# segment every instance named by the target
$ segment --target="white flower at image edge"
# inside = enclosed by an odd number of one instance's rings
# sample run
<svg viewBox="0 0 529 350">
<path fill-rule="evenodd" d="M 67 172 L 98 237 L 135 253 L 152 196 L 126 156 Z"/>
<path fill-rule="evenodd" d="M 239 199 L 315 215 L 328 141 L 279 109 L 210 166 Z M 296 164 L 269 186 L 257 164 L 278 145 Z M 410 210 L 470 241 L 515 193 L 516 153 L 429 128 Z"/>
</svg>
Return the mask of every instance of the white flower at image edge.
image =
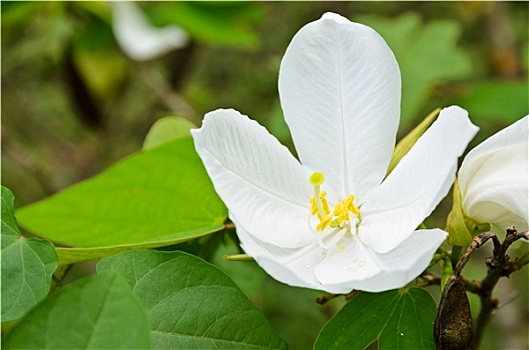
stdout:
<svg viewBox="0 0 529 350">
<path fill-rule="evenodd" d="M 479 223 L 489 223 L 503 231 L 508 227 L 514 224 L 519 231 L 525 231 L 529 229 L 528 218 L 528 145 L 529 115 L 492 136 L 470 151 L 465 158 L 459 171 L 458 180 L 462 198 L 462 206 L 467 216 Z"/>
<path fill-rule="evenodd" d="M 218 193 L 229 209 L 230 218 L 235 223 L 242 248 L 271 276 L 286 284 L 337 293 L 347 293 L 354 289 L 377 292 L 402 287 L 419 275 L 427 266 L 436 250 L 448 234 L 440 229 L 416 230 L 419 224 L 428 216 L 447 193 L 455 177 L 457 160 L 478 129 L 470 123 L 466 112 L 457 106 L 444 109 L 437 120 L 384 181 L 394 147 L 399 118 L 400 90 L 400 73 L 394 56 L 382 38 L 369 27 L 354 23 L 336 14 L 327 13 L 322 18 L 303 27 L 294 37 L 285 54 L 280 67 L 279 90 L 284 115 L 291 132 L 301 163 L 264 128 L 235 110 L 217 110 L 207 114 L 201 129 L 192 130 L 196 148 Z"/>
<path fill-rule="evenodd" d="M 117 42 L 123 51 L 132 59 L 138 61 L 144 61 L 152 59 L 162 55 L 175 49 L 181 48 L 186 46 L 189 40 L 187 33 L 181 28 L 175 25 L 171 25 L 160 28 L 153 26 L 148 20 L 140 8 L 134 2 L 119 1 L 110 3 L 112 10 L 112 25 L 114 34 Z"/>
</svg>

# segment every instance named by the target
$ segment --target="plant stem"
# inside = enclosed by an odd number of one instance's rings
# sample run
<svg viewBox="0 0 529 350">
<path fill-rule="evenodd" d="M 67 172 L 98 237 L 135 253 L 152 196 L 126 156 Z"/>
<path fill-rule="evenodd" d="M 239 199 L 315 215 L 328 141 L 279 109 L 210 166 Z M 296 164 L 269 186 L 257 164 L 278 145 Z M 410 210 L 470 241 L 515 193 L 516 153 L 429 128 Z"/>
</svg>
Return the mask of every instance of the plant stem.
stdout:
<svg viewBox="0 0 529 350">
<path fill-rule="evenodd" d="M 495 234 L 491 232 L 485 232 L 475 237 L 473 241 L 461 258 L 454 269 L 454 275 L 459 277 L 462 270 L 470 258 L 471 254 L 478 248 L 485 244 L 488 240 L 492 238 L 495 242 L 495 246 L 499 242 Z"/>
<path fill-rule="evenodd" d="M 453 246 L 452 249 L 450 257 L 452 268 L 455 269 L 461 255 L 462 247 L 460 246 Z"/>
<path fill-rule="evenodd" d="M 481 308 L 475 329 L 475 346 L 478 348 L 486 326 L 494 313 L 498 309 L 499 299 L 492 296 L 492 292 L 501 277 L 509 277 L 510 274 L 520 269 L 524 265 L 519 265 L 510 261 L 510 257 L 506 254 L 507 250 L 513 242 L 522 238 L 528 240 L 528 231 L 519 233 L 514 227 L 510 227 L 506 230 L 507 234 L 503 242 L 500 242 L 495 235 L 491 236 L 494 244 L 493 256 L 487 259 L 486 263 L 489 269 L 487 276 L 477 284 L 479 287 L 476 292 L 480 296 Z M 459 263 L 463 261 L 464 256 Z"/>
<path fill-rule="evenodd" d="M 224 230 L 229 231 L 235 231 L 236 229 L 235 225 L 232 223 L 225 223 L 224 226 Z"/>
</svg>

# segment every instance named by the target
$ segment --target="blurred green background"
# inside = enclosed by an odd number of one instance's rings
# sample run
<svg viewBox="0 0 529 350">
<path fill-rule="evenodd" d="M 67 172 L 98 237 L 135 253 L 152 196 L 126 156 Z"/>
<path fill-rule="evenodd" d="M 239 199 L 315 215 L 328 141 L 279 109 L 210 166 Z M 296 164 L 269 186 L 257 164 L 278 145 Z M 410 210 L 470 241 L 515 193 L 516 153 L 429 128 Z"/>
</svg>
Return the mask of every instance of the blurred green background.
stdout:
<svg viewBox="0 0 529 350">
<path fill-rule="evenodd" d="M 372 26 L 383 36 L 396 55 L 402 72 L 403 96 L 399 136 L 403 136 L 434 108 L 457 104 L 468 110 L 472 121 L 482 129 L 470 147 L 528 113 L 528 11 L 526 2 L 189 2 L 139 3 L 153 25 L 177 24 L 187 31 L 191 39 L 188 45 L 155 59 L 139 62 L 129 59 L 120 49 L 113 34 L 111 5 L 101 2 L 1 2 L 2 36 L 2 183 L 14 192 L 18 206 L 44 198 L 67 186 L 94 175 L 117 160 L 140 149 L 148 129 L 157 119 L 169 115 L 181 116 L 199 126 L 205 113 L 214 109 L 232 107 L 257 120 L 294 151 L 288 130 L 283 122 L 277 89 L 277 79 L 280 61 L 292 37 L 302 26 L 329 11 L 337 12 L 352 20 Z M 323 308 L 313 301 L 321 293 L 284 286 L 272 280 L 253 263 L 224 262 L 221 255 L 238 252 L 234 246 L 216 235 L 207 239 L 199 252 L 197 242 L 180 247 L 197 253 L 221 266 L 261 309 L 292 348 L 310 348 L 320 328 L 344 302 L 336 299 Z M 520 295 L 498 311 L 483 343 L 483 348 L 528 348 L 527 332 L 529 320 L 527 268 L 506 280 L 502 280 L 496 291 L 501 297 L 518 290 Z M 437 214 L 426 222 L 442 228 L 451 203 L 449 199 L 441 204 Z M 464 272 L 474 278 L 481 278 L 486 271 L 482 259 L 476 259 Z M 72 273 L 72 278 L 90 272 L 91 264 L 83 264 Z M 522 251 L 527 245 L 518 244 L 515 250 Z M 473 309 L 479 305 L 472 299 Z"/>
</svg>

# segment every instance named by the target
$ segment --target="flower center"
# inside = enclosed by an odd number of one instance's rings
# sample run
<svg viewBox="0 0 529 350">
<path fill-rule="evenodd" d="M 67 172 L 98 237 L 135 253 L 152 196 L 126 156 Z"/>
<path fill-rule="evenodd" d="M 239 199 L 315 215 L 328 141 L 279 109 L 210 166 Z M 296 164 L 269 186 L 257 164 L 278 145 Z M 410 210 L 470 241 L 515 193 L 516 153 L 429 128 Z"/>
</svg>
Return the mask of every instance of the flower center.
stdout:
<svg viewBox="0 0 529 350">
<path fill-rule="evenodd" d="M 326 196 L 326 192 L 319 189 L 325 178 L 323 173 L 319 172 L 314 172 L 310 178 L 310 182 L 314 189 L 314 196 L 310 197 L 311 208 L 310 212 L 311 216 L 316 216 L 319 221 L 315 228 L 319 238 L 319 243 L 323 248 L 328 249 L 336 244 L 347 234 L 352 234 L 356 232 L 356 228 L 359 221 L 360 210 L 354 204 L 355 195 L 351 195 L 337 203 L 331 212 Z M 342 251 L 346 246 L 340 245 L 337 247 Z M 325 233 L 324 232 L 328 228 L 333 229 Z"/>
</svg>

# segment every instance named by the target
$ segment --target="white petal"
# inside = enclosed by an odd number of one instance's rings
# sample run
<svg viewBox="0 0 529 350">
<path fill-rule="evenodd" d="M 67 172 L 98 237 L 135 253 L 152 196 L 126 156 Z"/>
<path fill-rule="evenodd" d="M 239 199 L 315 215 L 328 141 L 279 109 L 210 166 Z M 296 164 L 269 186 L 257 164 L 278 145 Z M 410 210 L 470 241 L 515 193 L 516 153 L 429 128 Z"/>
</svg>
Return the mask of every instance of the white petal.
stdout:
<svg viewBox="0 0 529 350">
<path fill-rule="evenodd" d="M 148 60 L 168 52 L 174 49 L 184 47 L 188 41 L 188 36 L 186 32 L 179 27 L 172 25 L 162 28 L 158 28 L 151 25 L 138 6 L 131 2 L 111 2 L 113 19 L 112 23 L 115 36 L 118 43 L 124 52 L 131 58 L 138 61 Z"/>
<path fill-rule="evenodd" d="M 463 200 L 463 208 L 468 216 L 481 223 L 491 223 L 502 229 L 514 224 L 520 231 L 528 230 L 528 143 L 529 117 L 527 116 L 492 136 L 470 151 L 464 160 L 460 169 L 458 178 Z"/>
<path fill-rule="evenodd" d="M 201 129 L 192 131 L 196 149 L 202 160 L 217 192 L 229 209 L 231 215 L 237 218 L 250 234 L 262 241 L 286 248 L 293 248 L 303 246 L 313 242 L 313 235 L 306 224 L 310 208 L 309 200 L 312 190 L 308 180 L 309 176 L 304 169 L 285 147 L 256 122 L 234 110 L 216 110 L 206 115 Z"/>
<path fill-rule="evenodd" d="M 330 189 L 343 198 L 353 193 L 361 200 L 373 189 L 379 185 L 385 175 L 392 154 L 399 117 L 400 93 L 401 80 L 398 66 L 393 54 L 382 38 L 372 29 L 361 24 L 353 23 L 339 15 L 328 13 L 319 20 L 306 25 L 295 35 L 281 63 L 279 82 L 279 89 L 282 107 L 301 161 L 306 166 L 313 171 L 324 172 Z"/>
<path fill-rule="evenodd" d="M 393 250 L 384 254 L 378 254 L 371 251 L 371 257 L 380 270 L 378 273 L 364 279 L 352 279 L 349 281 L 342 281 L 342 287 L 347 286 L 352 289 L 370 292 L 380 292 L 393 289 L 400 288 L 406 285 L 423 272 L 428 266 L 434 253 L 439 246 L 445 240 L 447 233 L 439 229 L 421 230 L 416 231 L 406 240 Z"/>
<path fill-rule="evenodd" d="M 401 284 L 404 285 L 424 271 L 430 262 L 433 255 L 437 249 L 443 242 L 446 238 L 448 233 L 440 229 L 430 229 L 428 230 L 417 230 L 409 237 L 394 249 L 386 253 L 376 253 L 376 259 L 383 270 L 387 272 L 398 272 L 402 274 L 402 281 L 407 280 Z"/>
<path fill-rule="evenodd" d="M 263 242 L 248 233 L 233 215 L 232 220 L 235 224 L 237 228 L 237 233 L 241 242 L 241 246 L 248 255 L 252 256 L 261 267 L 271 276 L 275 279 L 281 282 L 293 286 L 321 290 L 331 293 L 344 293 L 351 291 L 342 287 L 326 288 L 317 281 L 314 274 L 314 268 L 321 259 L 321 249 L 316 242 L 301 248 L 292 249 L 282 248 Z"/>
<path fill-rule="evenodd" d="M 360 209 L 362 217 L 362 221 L 359 230 L 362 241 L 379 253 L 384 253 L 393 249 L 409 237 L 421 222 L 430 214 L 440 201 L 448 192 L 454 180 L 458 158 L 479 129 L 469 121 L 466 110 L 453 106 L 442 110 L 438 119 L 423 135 L 382 184 L 365 203 Z"/>
<path fill-rule="evenodd" d="M 343 251 L 337 250 L 331 253 L 316 267 L 315 272 L 316 278 L 324 285 L 340 285 L 348 283 L 352 281 L 362 281 L 376 276 L 383 271 L 373 257 L 373 253 L 370 248 L 363 244 L 361 240 L 355 235 L 349 242 Z"/>
</svg>

